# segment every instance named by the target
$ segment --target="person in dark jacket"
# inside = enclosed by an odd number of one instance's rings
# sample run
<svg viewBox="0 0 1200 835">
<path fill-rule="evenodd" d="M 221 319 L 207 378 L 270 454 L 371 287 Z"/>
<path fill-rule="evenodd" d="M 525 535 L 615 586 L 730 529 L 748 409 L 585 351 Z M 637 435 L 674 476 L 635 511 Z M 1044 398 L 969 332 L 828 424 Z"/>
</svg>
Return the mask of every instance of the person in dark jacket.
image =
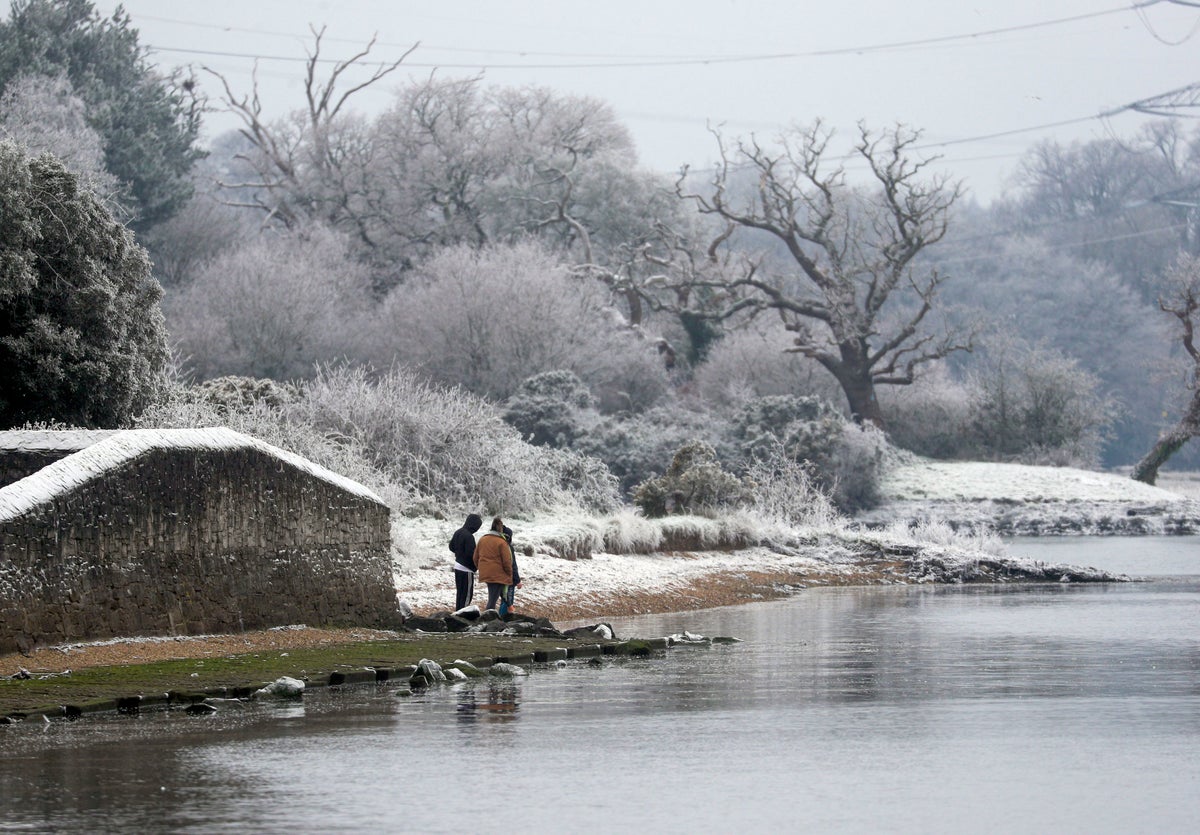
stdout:
<svg viewBox="0 0 1200 835">
<path fill-rule="evenodd" d="M 482 519 L 480 515 L 472 513 L 467 516 L 464 526 L 455 531 L 448 546 L 455 557 L 454 569 L 456 590 L 456 612 L 470 604 L 474 593 L 474 582 L 476 567 L 473 556 L 476 544 L 474 534 L 482 526 Z"/>
<path fill-rule="evenodd" d="M 512 581 L 507 587 L 501 598 L 498 611 L 499 615 L 502 617 L 513 608 L 516 588 L 521 587 L 521 581 L 515 551 L 512 547 L 513 531 L 505 524 L 502 531 L 506 541 L 510 548 Z"/>
</svg>

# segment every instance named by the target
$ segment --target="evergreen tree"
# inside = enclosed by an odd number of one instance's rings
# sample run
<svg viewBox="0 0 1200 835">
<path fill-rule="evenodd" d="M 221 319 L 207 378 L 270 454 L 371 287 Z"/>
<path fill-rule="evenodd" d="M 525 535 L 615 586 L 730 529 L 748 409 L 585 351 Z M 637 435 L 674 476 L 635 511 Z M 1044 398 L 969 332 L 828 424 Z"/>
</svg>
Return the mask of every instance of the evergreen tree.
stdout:
<svg viewBox="0 0 1200 835">
<path fill-rule="evenodd" d="M 88 427 L 117 427 L 141 411 L 159 392 L 168 355 L 166 335 L 159 306 L 162 290 L 152 277 L 149 258 L 129 230 L 114 220 L 97 197 L 55 158 L 47 154 L 32 159 L 12 142 L 0 142 L 0 427 L 14 427 L 29 421 L 57 421 Z"/>
<path fill-rule="evenodd" d="M 102 18 L 90 0 L 13 0 L 8 21 L 0 21 L 0 95 L 19 78 L 31 75 L 66 76 L 74 91 L 86 103 L 88 124 L 102 137 L 106 169 L 126 188 L 135 218 L 133 228 L 144 229 L 172 216 L 192 194 L 189 173 L 202 152 L 194 147 L 199 128 L 199 102 L 192 82 L 163 77 L 147 61 L 129 17 L 120 7 L 110 18 Z"/>
</svg>

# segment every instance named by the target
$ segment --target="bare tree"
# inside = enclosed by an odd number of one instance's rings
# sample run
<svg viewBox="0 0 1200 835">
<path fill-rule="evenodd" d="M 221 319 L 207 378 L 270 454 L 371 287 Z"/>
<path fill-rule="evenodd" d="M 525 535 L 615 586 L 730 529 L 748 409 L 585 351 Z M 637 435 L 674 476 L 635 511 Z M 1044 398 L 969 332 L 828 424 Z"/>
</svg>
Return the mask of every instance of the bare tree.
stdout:
<svg viewBox="0 0 1200 835">
<path fill-rule="evenodd" d="M 1162 433 L 1153 447 L 1136 465 L 1132 474 L 1133 479 L 1150 484 L 1155 484 L 1160 467 L 1192 438 L 1200 437 L 1200 351 L 1195 342 L 1195 329 L 1197 313 L 1200 309 L 1200 258 L 1183 253 L 1166 272 L 1162 294 L 1158 297 L 1161 310 L 1175 317 L 1179 323 L 1183 348 L 1190 363 L 1187 373 L 1186 389 L 1190 391 L 1190 400 L 1175 426 Z"/>
<path fill-rule="evenodd" d="M 241 119 L 243 127 L 238 131 L 251 143 L 252 152 L 238 156 L 254 173 L 244 181 L 220 183 L 232 196 L 229 204 L 264 210 L 268 221 L 277 219 L 290 228 L 310 219 L 338 226 L 350 225 L 363 241 L 372 246 L 368 225 L 353 204 L 362 186 L 362 173 L 369 170 L 361 158 L 369 152 L 367 133 L 345 108 L 353 96 L 395 71 L 415 48 L 416 44 L 394 61 L 378 63 L 365 79 L 338 89 L 348 71 L 361 67 L 375 44 L 375 38 L 352 57 L 335 62 L 326 79 L 318 79 L 317 69 L 322 62 L 321 43 L 325 29 L 311 28 L 315 41 L 307 59 L 304 83 L 306 108 L 293 114 L 290 120 L 271 122 L 265 119 L 256 80 L 250 93 L 236 95 L 225 77 L 212 69 L 204 68 L 223 83 L 225 107 Z"/>
<path fill-rule="evenodd" d="M 913 156 L 919 134 L 899 126 L 877 135 L 861 125 L 853 156 L 868 165 L 873 188 L 851 186 L 843 162 L 827 159 L 832 134 L 818 122 L 807 128 L 794 129 L 780 138 L 778 150 L 765 147 L 752 137 L 730 148 L 717 133 L 721 158 L 705 195 L 687 187 L 686 169 L 676 185 L 677 195 L 693 201 L 701 213 L 716 216 L 739 228 L 764 232 L 780 242 L 797 270 L 774 276 L 759 268 L 697 279 L 699 285 L 718 291 L 726 301 L 718 316 L 775 311 L 795 338 L 792 350 L 816 360 L 837 379 L 856 421 L 884 425 L 875 386 L 911 384 L 918 366 L 970 346 L 970 337 L 945 328 L 933 334 L 926 323 L 945 275 L 936 270 L 916 270 L 913 259 L 945 236 L 950 208 L 961 195 L 961 184 L 926 172 L 932 161 Z M 743 197 L 734 193 L 739 179 L 754 176 L 754 192 Z"/>
</svg>

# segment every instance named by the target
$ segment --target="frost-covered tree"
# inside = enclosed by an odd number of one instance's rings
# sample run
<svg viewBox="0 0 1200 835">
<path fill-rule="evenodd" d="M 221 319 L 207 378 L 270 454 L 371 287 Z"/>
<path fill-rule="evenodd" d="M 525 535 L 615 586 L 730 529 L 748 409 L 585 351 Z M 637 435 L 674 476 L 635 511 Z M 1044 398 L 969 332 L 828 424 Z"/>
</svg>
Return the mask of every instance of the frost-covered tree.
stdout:
<svg viewBox="0 0 1200 835">
<path fill-rule="evenodd" d="M 23 145 L 34 154 L 46 152 L 58 157 L 83 183 L 104 199 L 109 207 L 117 214 L 121 212 L 118 180 L 106 170 L 102 140 L 86 120 L 86 105 L 74 92 L 66 76 L 43 76 L 31 75 L 19 78 L 8 85 L 0 99 L 0 138 L 7 138 Z"/>
<path fill-rule="evenodd" d="M 369 297 L 369 277 L 366 269 L 351 256 L 345 237 L 318 225 L 287 231 L 270 230 L 216 257 L 204 266 L 189 284 L 168 296 L 166 307 L 171 332 L 189 370 L 200 379 L 230 374 L 286 380 L 313 376 L 316 363 L 336 361 L 355 354 L 360 320 Z"/>
<path fill-rule="evenodd" d="M 171 216 L 189 198 L 192 188 L 188 173 L 202 152 L 195 145 L 200 125 L 200 102 L 197 89 L 190 79 L 163 76 L 149 63 L 128 14 L 120 7 L 109 17 L 102 17 L 90 0 L 13 0 L 8 19 L 0 21 L 0 94 L 27 76 L 65 77 L 86 107 L 86 122 L 102 139 L 105 169 L 119 181 L 136 229 L 143 230 Z"/>
<path fill-rule="evenodd" d="M 327 74 L 323 72 L 322 42 L 325 29 L 312 28 L 313 40 L 303 75 L 305 105 L 281 119 L 266 119 L 256 80 L 249 92 L 237 92 L 220 72 L 207 70 L 222 83 L 224 107 L 242 121 L 239 131 L 246 143 L 236 157 L 243 165 L 236 175 L 221 182 L 234 205 L 263 211 L 268 219 L 289 228 L 319 223 L 356 237 L 369 247 L 377 246 L 370 213 L 365 205 L 363 191 L 370 188 L 369 166 L 374 150 L 364 121 L 350 106 L 355 95 L 396 71 L 411 49 L 392 62 L 372 63 L 365 79 L 354 76 L 375 46 L 374 38 L 352 57 L 334 62 Z"/>
<path fill-rule="evenodd" d="M 1200 253 L 1200 230 L 1195 211 L 1200 163 L 1198 133 L 1186 134 L 1179 120 L 1148 123 L 1132 138 L 1113 137 L 1064 145 L 1049 140 L 1038 144 L 1025 155 L 1017 180 L 1021 187 L 1012 206 L 998 207 L 1009 223 L 1056 246 L 1069 246 L 1078 257 L 1107 266 L 1152 304 L 1154 297 L 1153 277 L 1161 274 L 1179 250 Z"/>
<path fill-rule="evenodd" d="M 764 146 L 752 137 L 729 146 L 718 136 L 721 158 L 707 190 L 694 189 L 681 178 L 678 195 L 694 202 L 699 211 L 738 229 L 764 233 L 785 250 L 788 269 L 777 274 L 752 267 L 729 274 L 700 275 L 694 284 L 720 293 L 717 316 L 727 318 L 739 313 L 770 312 L 780 317 L 795 340 L 791 349 L 817 361 L 839 382 L 855 420 L 884 426 L 876 386 L 911 384 L 918 367 L 969 346 L 967 337 L 929 321 L 946 274 L 934 269 L 918 269 L 915 258 L 947 234 L 950 209 L 962 192 L 959 185 L 927 172 L 930 163 L 914 153 L 919 134 L 900 127 L 876 135 L 861 125 L 853 156 L 867 166 L 871 186 L 851 184 L 844 161 L 829 158 L 830 132 L 819 123 L 781 135 L 775 147 Z M 752 179 L 753 189 L 735 189 L 738 180 Z"/>
<path fill-rule="evenodd" d="M 1159 297 L 1160 309 L 1176 319 L 1187 366 L 1185 373 L 1185 387 L 1189 394 L 1188 402 L 1183 407 L 1181 416 L 1174 426 L 1162 433 L 1153 447 L 1134 467 L 1133 478 L 1151 484 L 1155 483 L 1159 469 L 1192 438 L 1200 437 L 1200 348 L 1196 345 L 1195 332 L 1200 306 L 1200 258 L 1184 254 L 1164 274 Z"/>
<path fill-rule="evenodd" d="M 943 297 L 950 318 L 976 324 L 983 341 L 999 336 L 1046 347 L 1076 361 L 1079 369 L 1098 380 L 1101 388 L 1122 403 L 1121 413 L 1105 446 L 1104 457 L 1107 464 L 1126 463 L 1141 455 L 1154 438 L 1164 405 L 1162 388 L 1147 371 L 1163 356 L 1163 330 L 1150 305 L 1112 269 L 1102 263 L 1078 258 L 1075 249 L 1055 248 L 1042 238 L 1009 234 L 992 219 L 963 224 L 965 231 L 939 248 L 939 268 L 953 270 L 957 279 L 946 287 Z M 975 365 L 964 360 L 954 363 L 959 371 Z"/>
<path fill-rule="evenodd" d="M 225 83 L 225 105 L 242 119 L 246 146 L 236 154 L 244 169 L 222 178 L 229 202 L 260 209 L 266 219 L 288 225 L 315 219 L 346 232 L 357 242 L 363 256 L 398 283 L 402 272 L 444 246 L 505 244 L 533 234 L 571 257 L 572 264 L 602 266 L 597 275 L 608 278 L 650 233 L 657 213 L 677 211 L 677 203 L 657 177 L 638 170 L 632 140 L 607 104 L 592 98 L 564 94 L 538 87 L 488 87 L 479 77 L 453 78 L 434 76 L 398 87 L 391 105 L 372 119 L 351 110 L 353 96 L 397 68 L 403 59 L 376 65 L 366 63 L 371 45 L 321 76 L 321 32 L 316 33 L 305 76 L 306 106 L 283 119 L 266 119 L 256 90 L 243 95 Z M 348 81 L 356 72 L 367 74 L 357 85 Z"/>
<path fill-rule="evenodd" d="M 511 246 L 499 245 L 476 249 L 464 245 L 440 251 L 385 298 L 371 332 L 374 346 L 369 356 L 379 368 L 397 361 L 423 369 L 438 381 L 459 383 L 472 392 L 502 400 L 513 394 L 525 378 L 546 371 L 569 370 L 583 380 L 607 408 L 645 409 L 668 389 L 667 377 L 653 347 L 614 319 L 606 293 L 599 285 L 579 284 L 559 258 L 534 241 Z"/>
<path fill-rule="evenodd" d="M 0 426 L 11 427 L 30 421 L 58 421 L 87 427 L 117 427 L 141 412 L 161 392 L 168 351 L 159 303 L 162 291 L 151 275 L 150 260 L 128 230 L 114 220 L 98 198 L 55 158 L 47 155 L 31 158 L 12 142 L 0 140 L 0 369 Z"/>
</svg>

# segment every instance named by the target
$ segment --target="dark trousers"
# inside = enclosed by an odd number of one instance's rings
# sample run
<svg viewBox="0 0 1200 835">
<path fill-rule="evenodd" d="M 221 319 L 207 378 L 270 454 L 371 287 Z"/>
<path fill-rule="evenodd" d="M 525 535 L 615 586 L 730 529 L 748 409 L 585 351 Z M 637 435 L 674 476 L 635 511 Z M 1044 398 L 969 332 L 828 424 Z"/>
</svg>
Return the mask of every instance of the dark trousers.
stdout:
<svg viewBox="0 0 1200 835">
<path fill-rule="evenodd" d="M 474 590 L 474 580 L 475 576 L 474 572 L 466 571 L 454 570 L 456 589 L 456 604 L 455 611 L 459 610 L 469 605 L 473 598 Z"/>
<path fill-rule="evenodd" d="M 504 597 L 508 588 L 507 584 L 499 583 L 491 583 L 487 583 L 488 595 L 487 609 L 495 609 L 498 601 Z"/>
</svg>

